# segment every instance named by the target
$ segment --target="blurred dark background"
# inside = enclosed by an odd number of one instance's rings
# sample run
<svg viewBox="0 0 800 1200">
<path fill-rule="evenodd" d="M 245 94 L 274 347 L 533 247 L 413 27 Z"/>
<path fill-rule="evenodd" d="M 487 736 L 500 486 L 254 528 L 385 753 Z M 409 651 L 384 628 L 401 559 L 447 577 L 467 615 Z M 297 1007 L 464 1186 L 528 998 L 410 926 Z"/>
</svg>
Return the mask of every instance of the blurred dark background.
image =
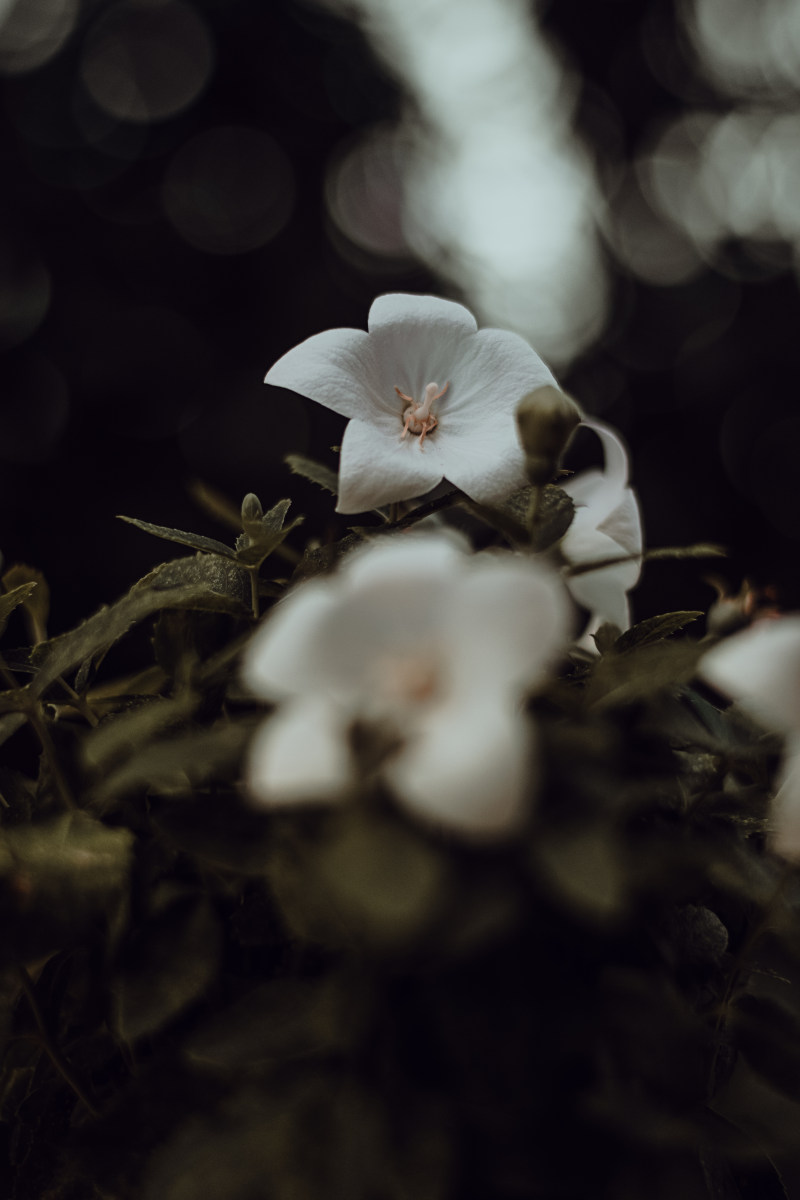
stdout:
<svg viewBox="0 0 800 1200">
<path fill-rule="evenodd" d="M 390 290 L 431 292 L 471 301 L 412 254 L 401 235 L 401 187 L 375 138 L 410 111 L 402 82 L 385 73 L 357 22 L 340 9 L 285 0 L 0 0 L 0 544 L 7 564 L 21 559 L 43 569 L 53 589 L 53 633 L 121 593 L 170 549 L 115 519 L 117 512 L 219 536 L 225 532 L 192 496 L 196 480 L 238 503 L 252 489 L 267 504 L 291 491 L 320 536 L 346 528 L 319 492 L 288 476 L 281 459 L 291 450 L 326 456 L 344 423 L 322 408 L 262 384 L 265 371 L 287 348 L 327 326 L 363 326 L 373 296 Z M 571 80 L 576 100 L 571 121 L 599 179 L 605 205 L 597 215 L 610 298 L 601 332 L 558 368 L 563 383 L 585 406 L 621 428 L 629 443 L 650 546 L 714 540 L 731 548 L 727 577 L 776 584 L 787 608 L 800 604 L 798 577 L 800 422 L 796 393 L 800 356 L 796 245 L 800 245 L 800 22 L 790 23 L 791 3 L 721 9 L 718 0 L 681 4 L 665 0 L 562 0 L 534 8 L 544 37 Z M 705 565 L 656 563 L 635 596 L 637 615 L 710 603 Z M 755 10 L 773 25 L 748 26 Z"/>
</svg>

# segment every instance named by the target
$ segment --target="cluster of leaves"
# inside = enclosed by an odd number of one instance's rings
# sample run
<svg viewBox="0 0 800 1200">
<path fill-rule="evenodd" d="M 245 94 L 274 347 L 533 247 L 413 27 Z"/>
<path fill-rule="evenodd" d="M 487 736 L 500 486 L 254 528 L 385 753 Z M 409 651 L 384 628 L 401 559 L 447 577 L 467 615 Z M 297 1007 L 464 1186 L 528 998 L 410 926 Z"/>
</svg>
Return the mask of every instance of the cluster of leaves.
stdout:
<svg viewBox="0 0 800 1200">
<path fill-rule="evenodd" d="M 411 822 L 368 770 L 361 795 L 348 806 L 268 814 L 249 807 L 241 782 L 243 754 L 262 713 L 240 689 L 236 665 L 261 605 L 283 592 L 289 562 L 296 580 L 330 569 L 353 543 L 399 529 L 453 503 L 452 497 L 301 554 L 284 543 L 288 501 L 265 513 L 247 496 L 236 546 L 135 521 L 140 528 L 198 551 L 156 568 L 124 597 L 68 633 L 48 640 L 46 590 L 37 572 L 17 567 L 4 579 L 0 621 L 21 608 L 33 646 L 5 653 L 0 729 L 9 764 L 0 768 L 0 895 L 5 931 L 0 968 L 2 1194 L 17 1200 L 256 1200 L 261 1197 L 357 1200 L 504 1200 L 522 1196 L 749 1200 L 786 1195 L 769 1156 L 784 1153 L 800 1099 L 800 939 L 796 879 L 763 849 L 778 748 L 734 711 L 721 711 L 693 680 L 706 641 L 690 635 L 699 613 L 673 613 L 597 634 L 598 655 L 575 652 L 547 691 L 530 701 L 539 734 L 541 770 L 527 828 L 512 843 L 465 845 Z M 501 512 L 470 513 L 507 541 L 555 554 L 572 510 L 565 494 L 548 487 L 529 528 L 530 497 L 518 496 Z M 115 647 L 140 629 L 140 666 L 120 679 L 114 667 Z M 352 731 L 356 753 L 374 754 L 367 731 Z M 332 487 L 322 468 L 295 461 L 296 469 Z M 262 578 L 263 562 L 280 562 L 273 579 Z"/>
</svg>

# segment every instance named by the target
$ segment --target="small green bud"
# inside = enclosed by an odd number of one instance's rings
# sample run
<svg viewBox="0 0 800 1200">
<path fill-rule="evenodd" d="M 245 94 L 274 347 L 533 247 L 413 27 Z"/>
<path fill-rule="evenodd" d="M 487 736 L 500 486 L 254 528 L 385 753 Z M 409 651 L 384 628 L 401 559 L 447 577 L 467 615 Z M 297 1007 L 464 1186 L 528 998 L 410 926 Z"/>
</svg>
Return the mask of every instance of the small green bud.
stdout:
<svg viewBox="0 0 800 1200">
<path fill-rule="evenodd" d="M 263 515 L 263 509 L 259 498 L 253 493 L 248 493 L 243 500 L 241 508 L 241 514 L 242 524 L 245 531 L 250 532 L 252 527 L 255 526 L 260 530 L 260 526 Z"/>
<path fill-rule="evenodd" d="M 526 469 L 530 482 L 535 486 L 541 486 L 548 483 L 558 471 L 562 457 L 582 416 L 579 407 L 569 396 L 551 385 L 545 385 L 525 395 L 517 406 L 516 416 L 520 440 L 526 455 Z"/>
</svg>

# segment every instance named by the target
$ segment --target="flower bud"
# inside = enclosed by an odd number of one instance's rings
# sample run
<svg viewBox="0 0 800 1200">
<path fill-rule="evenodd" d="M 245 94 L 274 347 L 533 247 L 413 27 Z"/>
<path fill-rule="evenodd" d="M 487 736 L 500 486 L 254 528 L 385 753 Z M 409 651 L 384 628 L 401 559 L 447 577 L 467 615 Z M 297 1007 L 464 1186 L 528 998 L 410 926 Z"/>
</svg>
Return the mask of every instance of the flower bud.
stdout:
<svg viewBox="0 0 800 1200">
<path fill-rule="evenodd" d="M 263 514 L 263 509 L 259 498 L 253 493 L 248 493 L 243 500 L 241 508 L 241 516 L 243 528 L 247 532 L 251 532 L 254 525 L 260 532 L 260 527 Z"/>
<path fill-rule="evenodd" d="M 530 482 L 535 486 L 541 486 L 549 482 L 558 471 L 562 457 L 581 418 L 581 412 L 574 400 L 552 385 L 545 385 L 525 395 L 517 406 L 516 416 L 520 440 L 526 455 L 526 469 Z"/>
</svg>

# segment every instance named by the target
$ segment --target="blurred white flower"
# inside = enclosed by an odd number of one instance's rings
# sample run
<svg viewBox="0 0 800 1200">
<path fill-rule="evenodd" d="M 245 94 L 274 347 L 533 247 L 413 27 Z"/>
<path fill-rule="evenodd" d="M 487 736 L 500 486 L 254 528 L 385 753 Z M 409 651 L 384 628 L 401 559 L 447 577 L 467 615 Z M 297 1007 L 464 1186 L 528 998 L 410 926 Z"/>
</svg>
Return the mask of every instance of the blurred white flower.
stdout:
<svg viewBox="0 0 800 1200">
<path fill-rule="evenodd" d="M 495 503 L 525 483 L 524 458 L 517 436 L 514 410 L 522 396 L 540 386 L 555 383 L 552 373 L 519 334 L 495 329 L 478 330 L 474 316 L 462 305 L 432 296 L 389 294 L 375 299 L 368 316 L 369 332 L 341 327 L 315 335 L 289 351 L 268 371 L 265 382 L 298 392 L 349 418 L 341 449 L 337 512 L 356 513 L 395 501 L 412 499 L 433 490 L 444 478 L 479 503 Z"/>
<path fill-rule="evenodd" d="M 470 556 L 444 537 L 402 536 L 355 552 L 336 575 L 304 583 L 277 605 L 255 637 L 245 661 L 244 676 L 253 692 L 280 705 L 254 738 L 249 765 L 249 787 L 256 801 L 268 807 L 344 798 L 355 781 L 356 764 L 348 738 L 355 722 L 370 724 L 397 739 L 397 748 L 382 764 L 383 777 L 406 809 L 433 823 L 478 837 L 510 833 L 523 821 L 535 777 L 534 726 L 519 709 L 523 695 L 540 682 L 568 636 L 570 601 L 558 577 L 537 563 L 512 556 Z"/>
<path fill-rule="evenodd" d="M 568 586 L 574 598 L 592 614 L 586 633 L 594 632 L 603 622 L 610 622 L 624 630 L 630 626 L 630 610 L 627 593 L 636 585 L 640 574 L 643 539 L 640 511 L 634 491 L 628 484 L 629 473 L 627 453 L 618 435 L 600 420 L 583 418 L 582 424 L 596 433 L 601 441 L 604 453 L 604 468 L 580 472 L 562 485 L 576 504 L 575 517 L 560 546 L 569 565 L 577 567 L 607 560 L 630 559 L 613 565 L 566 577 Z"/>
<path fill-rule="evenodd" d="M 766 727 L 782 733 L 787 738 L 779 786 L 773 805 L 772 847 L 789 860 L 800 861 L 800 615 L 758 620 L 749 628 L 719 643 L 704 656 L 700 665 L 700 674 L 721 692 L 739 703 L 742 708 Z"/>
</svg>

